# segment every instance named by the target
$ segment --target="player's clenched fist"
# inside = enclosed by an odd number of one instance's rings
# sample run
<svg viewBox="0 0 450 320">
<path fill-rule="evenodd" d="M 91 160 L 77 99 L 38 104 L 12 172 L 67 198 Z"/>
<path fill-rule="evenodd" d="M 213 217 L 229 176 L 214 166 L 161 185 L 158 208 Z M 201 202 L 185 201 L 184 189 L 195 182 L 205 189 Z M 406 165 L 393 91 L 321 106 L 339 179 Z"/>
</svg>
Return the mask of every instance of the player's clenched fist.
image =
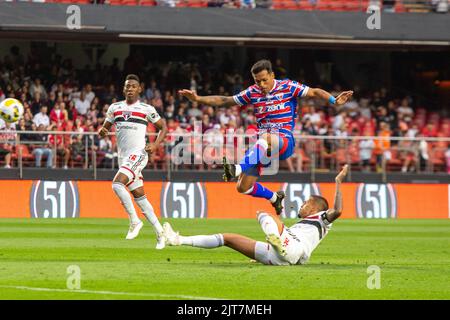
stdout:
<svg viewBox="0 0 450 320">
<path fill-rule="evenodd" d="M 107 135 L 109 131 L 104 127 L 103 127 L 99 130 L 99 134 L 102 138 L 106 136 L 107 136 Z"/>
</svg>

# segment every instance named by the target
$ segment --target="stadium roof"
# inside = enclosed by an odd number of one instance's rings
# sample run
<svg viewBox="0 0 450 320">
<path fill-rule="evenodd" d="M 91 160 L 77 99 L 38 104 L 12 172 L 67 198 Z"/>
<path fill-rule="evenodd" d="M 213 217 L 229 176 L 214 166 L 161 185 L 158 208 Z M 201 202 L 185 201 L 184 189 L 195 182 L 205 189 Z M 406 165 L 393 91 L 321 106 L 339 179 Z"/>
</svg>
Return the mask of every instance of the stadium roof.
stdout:
<svg viewBox="0 0 450 320">
<path fill-rule="evenodd" d="M 220 8 L 185 8 L 113 6 L 103 5 L 81 5 L 81 30 L 69 30 L 66 26 L 66 21 L 69 16 L 66 12 L 68 5 L 62 4 L 18 3 L 0 2 L 0 38 L 13 38 L 48 40 L 115 41 L 129 42 L 202 44 L 213 45 L 222 44 L 280 46 L 327 46 L 354 46 L 364 48 L 377 46 L 400 47 L 410 46 L 450 48 L 450 14 L 424 13 L 381 13 L 381 30 L 369 30 L 366 25 L 369 14 L 361 12 L 288 11 L 263 9 L 243 10 Z"/>
</svg>

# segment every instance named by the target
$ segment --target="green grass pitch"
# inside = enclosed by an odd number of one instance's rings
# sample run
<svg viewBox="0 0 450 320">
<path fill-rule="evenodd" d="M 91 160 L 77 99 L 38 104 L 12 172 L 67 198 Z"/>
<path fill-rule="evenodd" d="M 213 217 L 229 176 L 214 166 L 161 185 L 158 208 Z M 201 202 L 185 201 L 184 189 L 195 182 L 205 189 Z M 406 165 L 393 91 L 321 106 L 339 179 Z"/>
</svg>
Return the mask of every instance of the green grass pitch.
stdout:
<svg viewBox="0 0 450 320">
<path fill-rule="evenodd" d="M 128 226 L 128 221 L 124 219 L 82 219 L 68 220 L 0 219 L 0 299 L 231 299 L 450 299 L 450 220 L 342 220 L 335 223 L 332 230 L 319 246 L 307 265 L 282 267 L 266 266 L 252 262 L 244 256 L 228 248 L 206 249 L 187 247 L 168 247 L 161 251 L 154 250 L 155 239 L 152 229 L 147 223 L 138 238 L 132 241 L 124 239 Z M 239 233 L 263 241 L 263 235 L 256 220 L 186 220 L 171 220 L 173 227 L 186 235 L 226 232 Z M 75 291 L 68 289 L 66 284 L 69 276 L 67 269 L 71 265 L 79 266 L 81 273 L 81 289 Z M 381 289 L 368 289 L 367 282 L 369 275 L 366 268 L 371 265 L 378 265 L 381 271 Z"/>
</svg>

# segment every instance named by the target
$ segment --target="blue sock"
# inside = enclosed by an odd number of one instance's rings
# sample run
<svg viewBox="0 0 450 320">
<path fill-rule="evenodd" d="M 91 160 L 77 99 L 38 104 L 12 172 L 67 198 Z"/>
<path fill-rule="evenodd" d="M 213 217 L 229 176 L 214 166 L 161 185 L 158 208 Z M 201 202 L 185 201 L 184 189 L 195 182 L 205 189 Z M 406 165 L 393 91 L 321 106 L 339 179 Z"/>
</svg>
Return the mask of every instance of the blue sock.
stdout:
<svg viewBox="0 0 450 320">
<path fill-rule="evenodd" d="M 253 191 L 250 193 L 248 194 L 254 197 L 260 198 L 264 198 L 268 200 L 271 200 L 274 194 L 275 193 L 266 188 L 259 183 L 255 183 L 253 187 Z"/>
<path fill-rule="evenodd" d="M 251 169 L 256 168 L 260 164 L 267 165 L 270 161 L 267 156 L 267 152 L 268 146 L 266 140 L 258 140 L 253 147 L 247 150 L 243 159 L 241 160 L 240 165 L 243 173 L 247 173 Z"/>
</svg>

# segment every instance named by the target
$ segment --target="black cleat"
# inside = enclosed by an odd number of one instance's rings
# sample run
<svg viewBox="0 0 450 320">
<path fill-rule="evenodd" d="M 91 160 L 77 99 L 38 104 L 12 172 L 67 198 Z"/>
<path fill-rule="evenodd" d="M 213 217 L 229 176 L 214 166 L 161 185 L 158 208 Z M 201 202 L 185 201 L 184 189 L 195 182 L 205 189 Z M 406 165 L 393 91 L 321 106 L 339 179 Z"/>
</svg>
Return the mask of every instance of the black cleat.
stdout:
<svg viewBox="0 0 450 320">
<path fill-rule="evenodd" d="M 277 196 L 277 200 L 273 203 L 272 204 L 272 205 L 275 209 L 276 210 L 276 214 L 279 215 L 282 213 L 283 207 L 282 203 L 284 198 L 285 198 L 285 194 L 283 191 L 280 191 L 276 192 Z"/>
<path fill-rule="evenodd" d="M 227 161 L 226 157 L 223 157 L 223 170 L 224 168 L 223 180 L 226 182 L 233 180 L 235 177 L 236 168 L 234 164 L 228 164 Z"/>
</svg>

